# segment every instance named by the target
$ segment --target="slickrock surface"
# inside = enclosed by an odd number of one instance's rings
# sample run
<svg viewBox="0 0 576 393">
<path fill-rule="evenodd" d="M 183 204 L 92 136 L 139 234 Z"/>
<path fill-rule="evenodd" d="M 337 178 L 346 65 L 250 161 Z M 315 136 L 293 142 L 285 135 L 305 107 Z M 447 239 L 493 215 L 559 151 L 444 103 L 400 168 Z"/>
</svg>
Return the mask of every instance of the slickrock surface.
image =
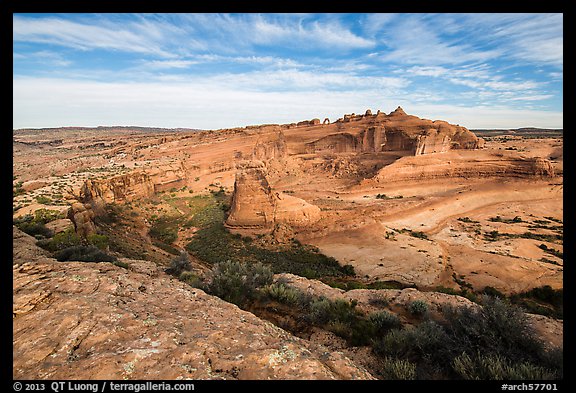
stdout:
<svg viewBox="0 0 576 393">
<path fill-rule="evenodd" d="M 162 272 L 152 262 L 123 259 L 130 267 L 126 269 L 108 263 L 56 262 L 37 249 L 32 238 L 14 228 L 13 306 L 13 378 L 18 379 L 353 379 L 372 379 L 370 374 L 339 352 L 331 352 L 324 347 L 295 337 L 274 325 L 198 289 L 194 289 Z"/>
</svg>

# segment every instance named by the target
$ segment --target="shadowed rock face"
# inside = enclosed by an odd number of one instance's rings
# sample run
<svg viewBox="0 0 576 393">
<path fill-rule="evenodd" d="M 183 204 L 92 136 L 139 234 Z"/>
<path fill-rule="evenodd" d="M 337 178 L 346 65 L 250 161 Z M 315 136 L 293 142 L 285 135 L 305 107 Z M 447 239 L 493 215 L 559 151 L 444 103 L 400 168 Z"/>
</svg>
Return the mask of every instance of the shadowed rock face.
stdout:
<svg viewBox="0 0 576 393">
<path fill-rule="evenodd" d="M 58 262 L 35 250 L 34 239 L 14 228 L 13 303 L 13 379 L 168 379 L 373 379 L 369 373 L 338 352 L 334 353 L 322 346 L 300 339 L 238 307 L 191 287 L 164 273 L 152 262 L 123 259 L 130 267 L 126 269 L 108 263 Z"/>
<path fill-rule="evenodd" d="M 316 222 L 320 217 L 320 209 L 299 198 L 273 191 L 268 182 L 266 166 L 261 161 L 254 160 L 250 161 L 242 161 L 237 164 L 237 171 L 230 213 L 225 225 L 231 229 L 251 230 L 255 233 L 264 233 L 271 232 L 277 223 L 299 226 L 307 225 Z"/>
</svg>

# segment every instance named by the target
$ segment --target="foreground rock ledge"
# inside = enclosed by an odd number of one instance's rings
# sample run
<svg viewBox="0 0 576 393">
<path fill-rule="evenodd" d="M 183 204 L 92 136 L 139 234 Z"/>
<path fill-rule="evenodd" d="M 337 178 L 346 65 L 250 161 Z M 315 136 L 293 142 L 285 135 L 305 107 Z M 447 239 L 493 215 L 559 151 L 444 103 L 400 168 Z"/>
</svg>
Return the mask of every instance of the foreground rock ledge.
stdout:
<svg viewBox="0 0 576 393">
<path fill-rule="evenodd" d="M 29 261 L 16 255 L 31 255 L 20 249 L 37 247 L 23 239 L 28 235 L 20 233 L 19 240 L 14 242 L 15 256 L 13 270 L 13 379 L 374 379 L 369 373 L 339 352 L 331 352 L 323 346 L 300 339 L 238 307 L 190 287 L 158 270 L 156 265 L 147 261 L 125 260 L 130 267 L 126 269 L 107 263 L 58 262 L 37 253 Z"/>
</svg>

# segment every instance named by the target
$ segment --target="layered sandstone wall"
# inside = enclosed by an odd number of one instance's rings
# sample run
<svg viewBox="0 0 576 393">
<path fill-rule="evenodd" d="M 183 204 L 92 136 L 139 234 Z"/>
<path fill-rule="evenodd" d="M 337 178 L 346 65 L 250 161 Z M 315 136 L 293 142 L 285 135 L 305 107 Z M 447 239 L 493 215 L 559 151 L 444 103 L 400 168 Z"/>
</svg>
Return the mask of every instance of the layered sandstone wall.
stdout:
<svg viewBox="0 0 576 393">
<path fill-rule="evenodd" d="M 417 155 L 446 152 L 452 149 L 478 149 L 483 147 L 483 140 L 464 127 L 450 124 L 444 121 L 433 121 L 406 114 L 399 106 L 396 110 L 387 115 L 379 111 L 374 115 L 369 110 L 363 115 L 346 115 L 335 123 L 338 131 L 320 137 L 305 144 L 306 153 L 352 153 L 398 151 L 408 152 L 412 155 Z"/>
<path fill-rule="evenodd" d="M 420 157 L 404 157 L 380 170 L 372 179 L 365 180 L 365 182 L 384 182 L 418 180 L 439 178 L 460 177 L 472 178 L 493 177 L 497 176 L 504 177 L 555 177 L 554 169 L 549 160 L 542 158 L 527 158 L 519 156 L 498 154 L 489 154 L 478 156 L 474 156 L 458 154 L 440 157 L 442 158 Z"/>
<path fill-rule="evenodd" d="M 102 180 L 94 180 L 92 179 L 86 180 L 80 190 L 80 201 L 90 204 L 96 210 L 103 208 L 108 203 L 128 201 L 140 198 L 149 197 L 153 195 L 155 190 L 154 185 L 149 175 L 144 172 L 133 172 L 133 173 L 116 176 Z"/>
</svg>

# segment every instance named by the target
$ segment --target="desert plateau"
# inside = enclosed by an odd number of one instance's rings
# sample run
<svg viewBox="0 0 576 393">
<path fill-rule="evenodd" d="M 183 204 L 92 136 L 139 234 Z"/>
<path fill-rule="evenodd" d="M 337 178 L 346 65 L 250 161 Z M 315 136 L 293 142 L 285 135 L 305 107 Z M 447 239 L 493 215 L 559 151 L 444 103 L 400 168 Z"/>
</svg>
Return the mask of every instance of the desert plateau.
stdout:
<svg viewBox="0 0 576 393">
<path fill-rule="evenodd" d="M 339 119 L 318 118 L 287 124 L 270 124 L 212 130 L 124 127 L 17 129 L 13 131 L 13 379 L 486 379 L 490 369 L 503 379 L 562 379 L 563 315 L 563 131 L 546 129 L 480 130 L 409 114 L 399 107 L 389 113 L 369 109 L 360 114 L 344 114 Z"/>
</svg>

